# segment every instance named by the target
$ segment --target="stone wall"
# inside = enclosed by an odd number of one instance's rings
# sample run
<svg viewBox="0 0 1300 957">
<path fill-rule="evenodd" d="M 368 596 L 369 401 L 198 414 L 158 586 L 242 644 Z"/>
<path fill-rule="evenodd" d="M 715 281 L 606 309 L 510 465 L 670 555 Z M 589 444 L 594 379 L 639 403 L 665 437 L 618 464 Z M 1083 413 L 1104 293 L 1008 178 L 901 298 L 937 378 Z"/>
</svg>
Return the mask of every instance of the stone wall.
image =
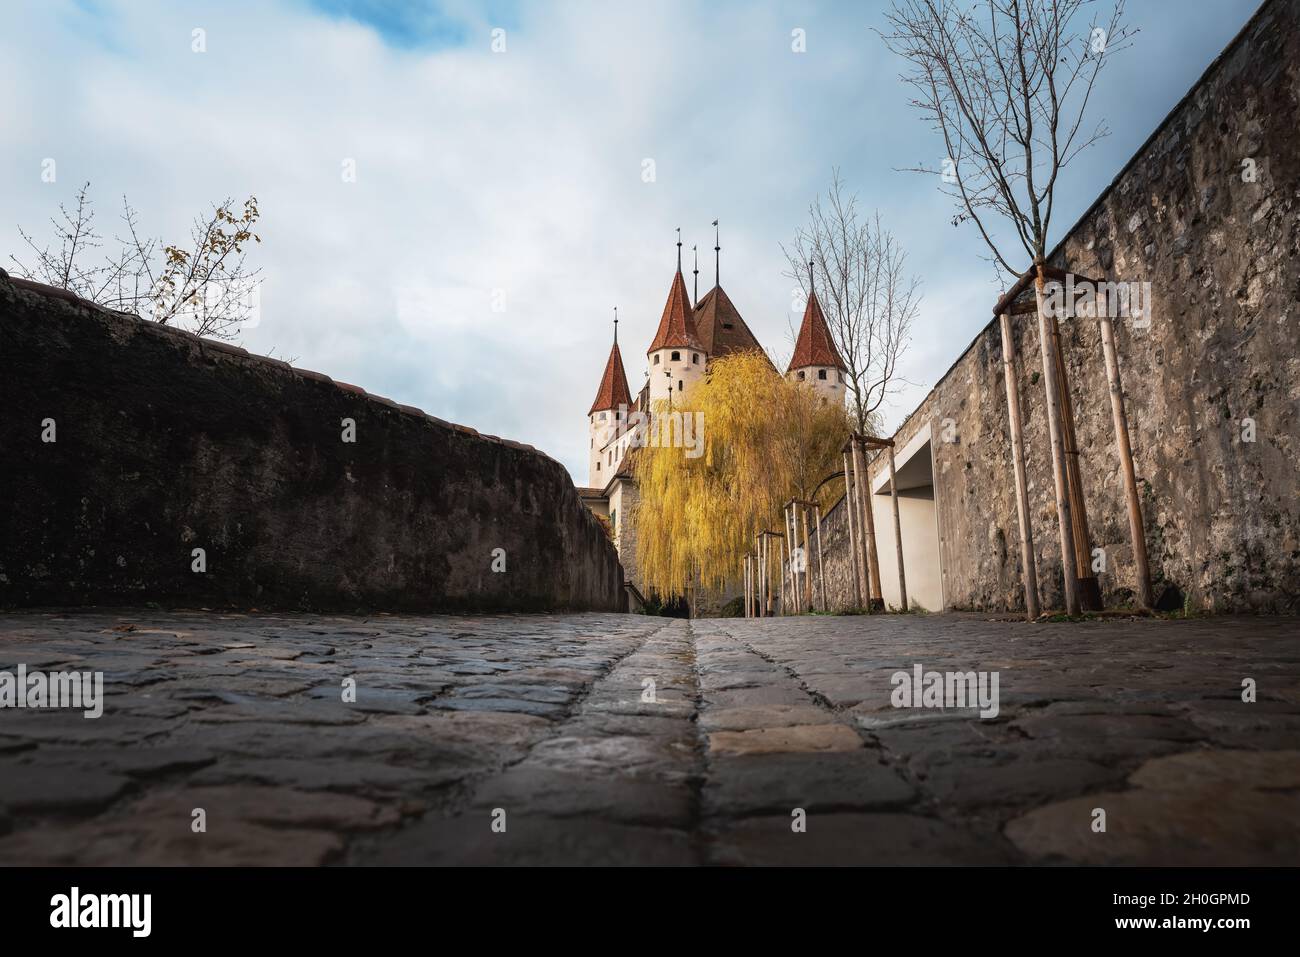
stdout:
<svg viewBox="0 0 1300 957">
<path fill-rule="evenodd" d="M 1300 612 L 1300 253 L 1300 0 L 1269 0 L 1049 257 L 1056 266 L 1103 280 L 1151 283 L 1150 325 L 1144 329 L 1127 319 L 1116 322 L 1119 356 L 1156 594 L 1184 595 L 1195 609 Z M 1000 332 L 993 319 L 893 437 L 899 449 L 928 426 L 933 437 L 936 510 L 946 608 L 1024 609 Z M 1062 323 L 1062 337 L 1079 442 L 1083 488 L 1093 546 L 1105 550 L 1107 571 L 1099 576 L 1104 600 L 1110 608 L 1133 600 L 1135 577 L 1097 320 L 1078 318 Z M 1062 607 L 1061 568 L 1036 316 L 1013 317 L 1037 570 L 1044 608 Z M 892 525 L 878 525 L 881 549 L 892 548 Z M 979 298 L 969 308 L 991 315 L 992 299 Z M 880 459 L 870 467 L 874 479 L 886 465 Z"/>
<path fill-rule="evenodd" d="M 0 433 L 5 459 L 0 481 L 0 606 L 136 603 L 302 609 L 520 610 L 573 609 L 621 610 L 625 605 L 618 558 L 599 521 L 584 508 L 564 467 L 531 447 L 483 435 L 305 370 L 137 318 L 100 309 L 57 290 L 8 278 L 0 271 L 0 340 L 3 344 Z M 344 419 L 355 421 L 355 442 L 343 441 Z M 195 572 L 194 549 L 203 549 L 207 571 Z"/>
</svg>

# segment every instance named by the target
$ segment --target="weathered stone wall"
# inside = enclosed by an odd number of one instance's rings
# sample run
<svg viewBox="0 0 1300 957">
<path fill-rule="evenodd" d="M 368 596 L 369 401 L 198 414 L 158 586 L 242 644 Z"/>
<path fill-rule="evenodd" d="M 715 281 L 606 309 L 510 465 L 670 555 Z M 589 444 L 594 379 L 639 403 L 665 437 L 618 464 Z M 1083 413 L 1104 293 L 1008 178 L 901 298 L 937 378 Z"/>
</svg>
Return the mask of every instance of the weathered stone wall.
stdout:
<svg viewBox="0 0 1300 957">
<path fill-rule="evenodd" d="M 1151 283 L 1150 326 L 1138 329 L 1128 318 L 1115 323 L 1120 362 L 1156 595 L 1175 585 L 1196 609 L 1300 611 L 1300 256 L 1300 0 L 1269 0 L 1051 255 L 1056 266 L 1103 280 Z M 951 609 L 1020 609 L 1024 608 L 1000 331 L 994 319 L 893 436 L 899 448 L 928 425 L 934 438 L 935 494 L 945 601 Z M 1099 580 L 1108 607 L 1129 602 L 1135 593 L 1135 577 L 1097 320 L 1076 318 L 1061 325 L 1081 457 L 1083 488 L 1093 546 L 1105 549 L 1107 565 Z M 1039 585 L 1045 607 L 1062 607 L 1061 568 L 1036 316 L 1013 319 Z M 1243 441 L 1246 418 L 1253 421 L 1255 441 Z M 890 547 L 889 528 L 879 527 L 882 548 Z M 993 302 L 972 301 L 971 310 L 991 310 Z M 1242 178 L 1249 165 L 1258 173 L 1253 183 Z M 871 466 L 873 478 L 886 466 L 880 459 Z"/>
<path fill-rule="evenodd" d="M 826 600 L 831 611 L 841 613 L 855 608 L 853 582 L 853 576 L 845 500 L 842 496 L 823 516 L 821 525 L 822 547 L 822 560 L 819 568 L 815 550 L 809 555 L 814 591 L 814 607 L 821 609 L 821 594 L 818 576 L 824 572 L 826 579 Z M 817 542 L 814 536 L 814 549 Z"/>
<path fill-rule="evenodd" d="M 0 272 L 0 409 L 4 463 L 0 480 L 0 606 L 141 602 L 240 607 L 486 610 L 623 609 L 625 602 L 618 558 L 598 520 L 583 506 L 563 466 L 530 447 L 482 435 L 319 375 L 131 316 L 106 311 L 49 288 L 6 279 Z M 343 419 L 355 420 L 356 443 L 343 442 Z M 195 548 L 206 551 L 206 573 L 192 571 Z M 42 442 L 43 420 L 53 420 L 56 442 Z M 494 549 L 504 549 L 505 572 L 492 571 Z"/>
</svg>

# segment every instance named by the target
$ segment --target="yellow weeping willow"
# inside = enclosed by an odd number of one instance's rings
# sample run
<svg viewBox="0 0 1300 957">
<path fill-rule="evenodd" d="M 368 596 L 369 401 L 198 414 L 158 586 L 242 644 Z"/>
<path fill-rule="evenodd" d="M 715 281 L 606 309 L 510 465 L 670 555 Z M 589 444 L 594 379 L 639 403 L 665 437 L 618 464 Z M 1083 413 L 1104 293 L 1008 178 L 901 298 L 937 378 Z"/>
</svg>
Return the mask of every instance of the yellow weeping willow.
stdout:
<svg viewBox="0 0 1300 957">
<path fill-rule="evenodd" d="M 821 480 L 841 467 L 841 447 L 848 437 L 849 421 L 842 405 L 825 403 L 807 384 L 784 380 L 760 352 L 733 354 L 711 362 L 707 377 L 671 405 L 673 415 L 693 416 L 702 433 L 704 454 L 693 458 L 669 444 L 637 449 L 633 469 L 639 491 L 636 554 L 643 585 L 663 596 L 687 595 L 696 587 L 721 588 L 739 575 L 744 556 L 752 550 L 757 532 L 783 529 L 783 505 L 792 498 L 808 499 Z M 824 511 L 837 494 L 833 482 L 818 496 Z M 661 414 L 668 411 L 666 404 L 652 411 Z"/>
</svg>

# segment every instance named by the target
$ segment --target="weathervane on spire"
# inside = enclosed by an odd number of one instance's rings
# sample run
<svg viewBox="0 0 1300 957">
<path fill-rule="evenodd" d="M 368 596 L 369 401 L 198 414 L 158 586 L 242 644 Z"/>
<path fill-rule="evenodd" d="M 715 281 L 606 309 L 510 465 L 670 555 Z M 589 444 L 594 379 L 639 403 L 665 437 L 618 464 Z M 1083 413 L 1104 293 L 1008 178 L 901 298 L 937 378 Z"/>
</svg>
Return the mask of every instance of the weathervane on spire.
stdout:
<svg viewBox="0 0 1300 957">
<path fill-rule="evenodd" d="M 614 343 L 617 344 L 617 328 L 619 320 L 618 319 L 618 308 L 616 305 L 614 308 Z"/>
<path fill-rule="evenodd" d="M 698 277 L 699 273 L 698 264 L 698 245 L 693 245 L 694 266 L 693 270 L 694 278 L 694 298 L 693 305 L 698 305 Z"/>
<path fill-rule="evenodd" d="M 681 250 L 682 246 L 681 235 L 681 227 L 676 227 L 677 237 L 677 263 L 678 271 L 680 274 L 681 268 Z"/>
<path fill-rule="evenodd" d="M 719 220 L 715 219 L 712 223 L 715 227 L 715 286 L 720 285 L 720 261 Z"/>
</svg>

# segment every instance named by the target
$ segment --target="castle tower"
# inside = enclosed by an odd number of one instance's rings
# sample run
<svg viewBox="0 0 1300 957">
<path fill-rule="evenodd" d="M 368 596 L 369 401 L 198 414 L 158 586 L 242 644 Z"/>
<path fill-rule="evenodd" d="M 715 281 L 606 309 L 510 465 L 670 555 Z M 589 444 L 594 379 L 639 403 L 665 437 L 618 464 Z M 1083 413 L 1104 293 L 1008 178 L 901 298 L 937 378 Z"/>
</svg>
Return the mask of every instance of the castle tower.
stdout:
<svg viewBox="0 0 1300 957">
<path fill-rule="evenodd" d="M 647 352 L 649 371 L 649 395 L 651 411 L 655 408 L 655 403 L 669 398 L 678 399 L 705 375 L 708 357 L 696 330 L 693 311 L 680 267 L 680 248 L 679 263 L 656 334 Z"/>
<path fill-rule="evenodd" d="M 720 284 L 720 240 L 715 236 L 715 285 L 703 298 L 697 298 L 693 311 L 697 334 L 710 362 L 729 355 L 752 352 L 767 356 L 759 343 Z M 716 219 L 712 225 L 719 226 Z"/>
<path fill-rule="evenodd" d="M 844 403 L 846 394 L 845 376 L 846 367 L 836 348 L 812 285 L 810 274 L 809 295 L 793 353 L 786 375 L 788 379 L 809 383 L 822 397 L 824 401 Z"/>
<path fill-rule="evenodd" d="M 621 407 L 625 416 L 632 405 L 631 397 L 617 340 L 617 318 L 615 318 L 614 340 L 598 390 L 589 412 L 589 487 L 602 489 L 616 472 L 619 462 L 610 460 L 612 453 L 605 448 L 620 434 L 618 415 Z"/>
</svg>

